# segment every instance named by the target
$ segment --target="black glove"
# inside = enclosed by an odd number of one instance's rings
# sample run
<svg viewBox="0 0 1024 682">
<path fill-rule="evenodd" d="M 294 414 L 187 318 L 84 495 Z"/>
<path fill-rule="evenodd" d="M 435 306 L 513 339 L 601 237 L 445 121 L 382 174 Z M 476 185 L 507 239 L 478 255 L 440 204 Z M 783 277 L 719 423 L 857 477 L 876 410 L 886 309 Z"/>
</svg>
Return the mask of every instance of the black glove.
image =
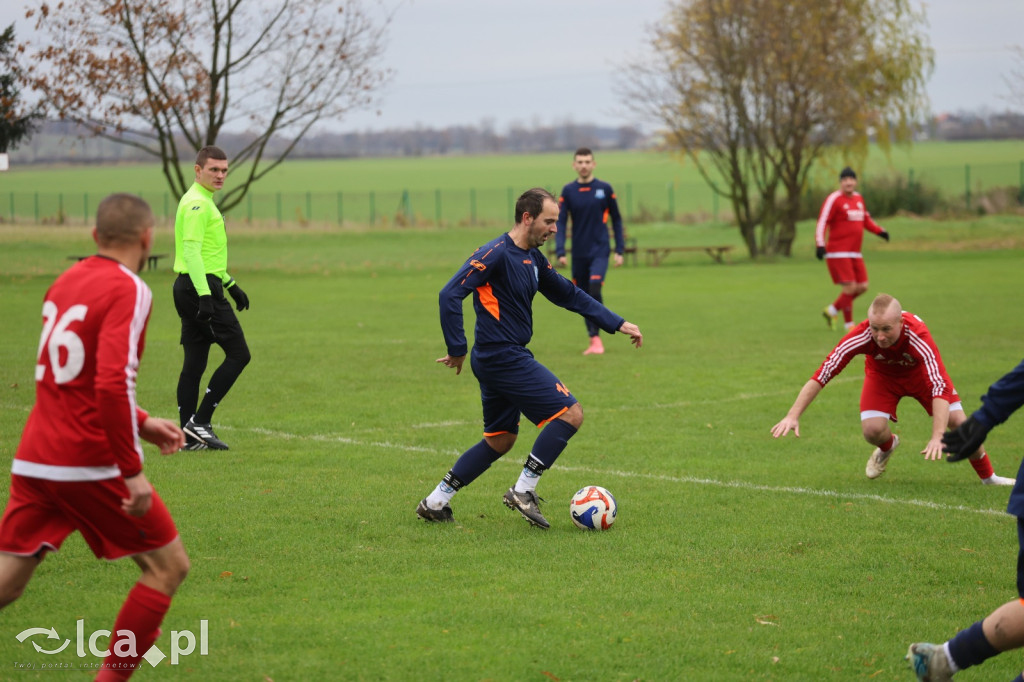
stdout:
<svg viewBox="0 0 1024 682">
<path fill-rule="evenodd" d="M 227 291 L 235 302 L 237 311 L 241 311 L 249 308 L 249 298 L 241 288 L 232 280 L 227 286 Z"/>
<path fill-rule="evenodd" d="M 890 241 L 890 237 L 889 233 L 885 230 L 882 230 L 882 231 L 878 233 L 878 236 L 888 242 Z"/>
<path fill-rule="evenodd" d="M 816 256 L 818 260 L 823 260 L 826 253 L 826 248 L 823 246 L 817 246 L 816 251 Z"/>
<path fill-rule="evenodd" d="M 196 315 L 196 320 L 202 323 L 209 323 L 212 319 L 215 309 L 213 296 L 209 294 L 199 296 L 199 303 Z"/>
<path fill-rule="evenodd" d="M 975 453 L 982 445 L 990 429 L 971 416 L 957 428 L 944 434 L 942 439 L 944 452 L 948 453 L 947 462 L 956 462 L 967 458 Z"/>
</svg>

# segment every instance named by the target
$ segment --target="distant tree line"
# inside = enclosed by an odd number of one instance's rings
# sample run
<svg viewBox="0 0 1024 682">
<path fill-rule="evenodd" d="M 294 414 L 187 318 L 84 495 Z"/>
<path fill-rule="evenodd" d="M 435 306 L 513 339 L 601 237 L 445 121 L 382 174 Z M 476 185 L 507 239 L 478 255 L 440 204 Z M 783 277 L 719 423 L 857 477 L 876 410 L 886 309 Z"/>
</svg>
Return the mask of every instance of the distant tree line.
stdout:
<svg viewBox="0 0 1024 682">
<path fill-rule="evenodd" d="M 501 132 L 486 123 L 478 126 L 422 127 L 381 131 L 347 132 L 311 132 L 297 143 L 289 158 L 413 157 L 418 156 L 535 153 L 575 150 L 580 145 L 602 150 L 646 149 L 657 146 L 657 138 L 631 126 L 605 127 L 593 124 L 568 122 L 556 125 L 512 126 Z M 129 146 L 117 144 L 109 140 L 90 136 L 86 129 L 69 122 L 44 121 L 34 136 L 12 154 L 12 163 L 112 162 L 151 161 L 152 157 Z M 1024 139 L 1024 113 L 960 113 L 935 116 L 919 129 L 917 138 L 939 140 Z M 228 149 L 240 148 L 249 142 L 250 135 L 223 132 L 218 143 Z M 276 144 L 285 146 L 291 143 L 285 139 Z"/>
<path fill-rule="evenodd" d="M 294 143 L 290 158 L 412 157 L 417 156 L 531 153 L 573 150 L 583 145 L 598 149 L 640 149 L 651 145 L 651 139 L 637 127 L 605 127 L 592 124 L 567 122 L 558 125 L 512 126 L 501 132 L 489 124 L 437 128 L 423 127 L 379 131 L 349 132 L 311 131 L 298 141 L 283 137 L 268 143 L 268 152 L 273 153 Z M 42 123 L 33 138 L 22 145 L 11 160 L 16 163 L 94 162 L 152 161 L 152 156 L 126 145 L 91 135 L 88 129 L 70 122 L 49 120 Z M 222 132 L 217 144 L 229 150 L 245 147 L 254 135 Z"/>
</svg>

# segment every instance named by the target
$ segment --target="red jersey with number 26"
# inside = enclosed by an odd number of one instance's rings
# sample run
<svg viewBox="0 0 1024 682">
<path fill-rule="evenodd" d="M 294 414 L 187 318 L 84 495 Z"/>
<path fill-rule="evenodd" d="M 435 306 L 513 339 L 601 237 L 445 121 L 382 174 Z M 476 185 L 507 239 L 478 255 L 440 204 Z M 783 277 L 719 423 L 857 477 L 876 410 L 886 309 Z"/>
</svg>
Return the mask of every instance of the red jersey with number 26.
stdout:
<svg viewBox="0 0 1024 682">
<path fill-rule="evenodd" d="M 59 277 L 47 291 L 43 306 L 43 326 L 35 370 L 36 400 L 23 433 L 12 467 L 13 474 L 51 480 L 72 481 L 100 480 L 135 475 L 142 470 L 143 453 L 138 431 L 147 414 L 136 406 L 136 378 L 153 297 L 149 287 L 131 270 L 107 256 L 93 256 L 79 262 Z"/>
</svg>

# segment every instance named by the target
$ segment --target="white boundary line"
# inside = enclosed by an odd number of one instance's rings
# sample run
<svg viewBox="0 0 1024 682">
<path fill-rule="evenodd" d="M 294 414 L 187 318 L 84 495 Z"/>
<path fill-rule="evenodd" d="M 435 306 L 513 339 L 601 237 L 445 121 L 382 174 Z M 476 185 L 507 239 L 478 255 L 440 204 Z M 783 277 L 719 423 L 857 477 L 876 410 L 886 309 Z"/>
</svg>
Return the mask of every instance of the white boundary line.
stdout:
<svg viewBox="0 0 1024 682">
<path fill-rule="evenodd" d="M 558 470 L 583 473 L 603 477 L 617 477 L 709 486 L 785 494 L 811 496 L 841 500 L 856 500 L 880 502 L 885 504 L 902 505 L 941 511 L 964 512 L 989 516 L 1007 516 L 1004 509 L 982 509 L 959 505 L 954 505 L 916 499 L 900 499 L 877 494 L 858 493 L 800 487 L 762 485 L 743 481 L 724 481 L 715 479 L 613 470 L 596 469 L 589 467 L 558 464 Z M 413 446 L 387 441 L 365 441 L 345 436 L 320 434 L 306 436 L 261 428 L 243 429 L 243 430 L 284 440 L 307 440 L 321 442 L 331 442 L 364 447 L 376 447 L 407 452 L 449 456 L 458 456 L 459 450 L 444 451 L 433 448 Z M 518 462 L 499 460 L 520 467 Z M 226 430 L 235 430 L 230 427 L 217 427 Z"/>
</svg>

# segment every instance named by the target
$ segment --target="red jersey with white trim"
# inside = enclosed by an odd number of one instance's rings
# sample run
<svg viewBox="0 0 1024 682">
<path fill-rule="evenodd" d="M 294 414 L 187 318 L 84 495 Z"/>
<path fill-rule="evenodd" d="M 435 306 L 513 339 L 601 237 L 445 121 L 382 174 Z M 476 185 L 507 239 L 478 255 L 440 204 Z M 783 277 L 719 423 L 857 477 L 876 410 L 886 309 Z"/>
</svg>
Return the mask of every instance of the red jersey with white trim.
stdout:
<svg viewBox="0 0 1024 682">
<path fill-rule="evenodd" d="M 15 474 L 51 480 L 80 481 L 133 476 L 142 470 L 143 454 L 138 431 L 147 414 L 136 406 L 136 378 L 152 301 L 151 290 L 135 273 L 115 260 L 98 255 L 82 260 L 57 278 L 45 295 L 42 313 L 43 322 L 36 367 L 36 399 L 17 450 L 11 471 Z"/>
<path fill-rule="evenodd" d="M 903 326 L 899 338 L 891 347 L 883 349 L 873 340 L 868 321 L 863 321 L 845 335 L 814 374 L 812 378 L 823 386 L 840 373 L 855 355 L 865 354 L 865 374 L 899 378 L 915 375 L 923 377 L 930 387 L 932 398 L 953 392 L 952 383 L 944 366 L 939 352 L 925 323 L 916 315 L 902 311 Z"/>
<path fill-rule="evenodd" d="M 857 191 L 848 197 L 840 190 L 831 193 L 826 199 L 822 207 L 816 227 L 815 234 L 816 246 L 826 246 L 826 257 L 861 257 L 863 233 L 866 229 L 878 235 L 884 230 L 873 221 L 863 202 L 863 198 Z"/>
</svg>

